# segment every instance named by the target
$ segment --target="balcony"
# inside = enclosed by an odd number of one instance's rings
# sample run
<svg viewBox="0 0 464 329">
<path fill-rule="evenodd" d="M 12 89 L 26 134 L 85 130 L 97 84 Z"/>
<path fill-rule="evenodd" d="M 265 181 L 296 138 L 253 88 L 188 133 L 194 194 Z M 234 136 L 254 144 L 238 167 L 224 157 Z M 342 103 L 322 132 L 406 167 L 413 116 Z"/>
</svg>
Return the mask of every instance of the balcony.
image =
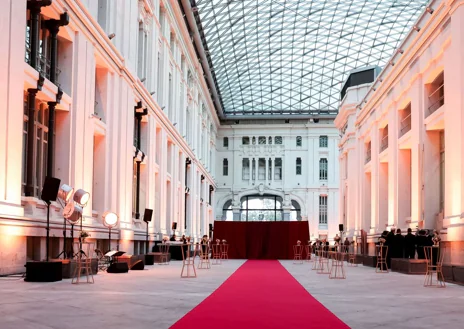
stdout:
<svg viewBox="0 0 464 329">
<path fill-rule="evenodd" d="M 400 125 L 400 130 L 399 137 L 401 137 L 411 130 L 411 114 L 410 112 L 401 120 Z"/>
<path fill-rule="evenodd" d="M 432 91 L 428 97 L 428 104 L 430 104 L 427 109 L 426 112 L 426 117 L 427 117 L 444 105 L 444 85 L 443 78 L 442 78 L 440 83 L 437 84 L 433 83 L 431 87 L 433 91 Z"/>
<path fill-rule="evenodd" d="M 382 152 L 388 148 L 388 134 L 384 136 L 383 137 L 380 144 L 380 153 Z"/>
</svg>

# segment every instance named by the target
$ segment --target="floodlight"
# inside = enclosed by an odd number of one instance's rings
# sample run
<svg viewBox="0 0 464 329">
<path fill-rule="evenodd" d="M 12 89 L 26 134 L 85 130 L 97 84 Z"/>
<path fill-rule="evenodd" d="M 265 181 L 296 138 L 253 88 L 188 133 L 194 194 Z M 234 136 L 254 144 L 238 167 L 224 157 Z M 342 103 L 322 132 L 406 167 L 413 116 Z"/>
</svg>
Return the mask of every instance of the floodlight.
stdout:
<svg viewBox="0 0 464 329">
<path fill-rule="evenodd" d="M 116 226 L 118 222 L 118 216 L 117 214 L 113 212 L 107 211 L 102 215 L 103 221 L 103 225 L 108 228 L 112 228 Z"/>
<path fill-rule="evenodd" d="M 65 202 L 66 203 L 70 200 L 74 191 L 74 189 L 68 185 L 67 184 L 63 184 L 60 188 L 58 194 L 58 198 Z"/>
<path fill-rule="evenodd" d="M 73 205 L 73 210 L 71 214 L 67 215 L 65 215 L 65 218 L 73 225 L 74 225 L 79 222 L 81 216 L 83 212 L 83 208 L 82 207 L 78 205 L 74 205 L 73 203 L 70 203 L 70 205 Z M 65 210 L 66 212 L 66 207 Z"/>
<path fill-rule="evenodd" d="M 73 196 L 74 201 L 80 205 L 80 206 L 85 207 L 88 202 L 90 198 L 90 194 L 82 189 L 78 189 L 74 194 L 74 198 Z"/>
</svg>

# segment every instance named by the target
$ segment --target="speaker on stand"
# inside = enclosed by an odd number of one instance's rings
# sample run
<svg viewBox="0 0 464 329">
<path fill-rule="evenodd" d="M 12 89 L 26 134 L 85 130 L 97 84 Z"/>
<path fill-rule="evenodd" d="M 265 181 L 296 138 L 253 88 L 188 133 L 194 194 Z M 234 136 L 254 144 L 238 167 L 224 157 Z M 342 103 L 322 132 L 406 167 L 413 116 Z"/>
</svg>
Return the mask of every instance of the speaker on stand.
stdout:
<svg viewBox="0 0 464 329">
<path fill-rule="evenodd" d="M 46 245 L 46 261 L 38 262 L 26 262 L 26 272 L 25 281 L 32 282 L 53 282 L 62 280 L 62 262 L 49 262 L 50 226 L 50 208 L 51 202 L 56 200 L 60 186 L 60 179 L 48 176 L 45 179 L 41 195 L 41 199 L 47 204 Z"/>
</svg>

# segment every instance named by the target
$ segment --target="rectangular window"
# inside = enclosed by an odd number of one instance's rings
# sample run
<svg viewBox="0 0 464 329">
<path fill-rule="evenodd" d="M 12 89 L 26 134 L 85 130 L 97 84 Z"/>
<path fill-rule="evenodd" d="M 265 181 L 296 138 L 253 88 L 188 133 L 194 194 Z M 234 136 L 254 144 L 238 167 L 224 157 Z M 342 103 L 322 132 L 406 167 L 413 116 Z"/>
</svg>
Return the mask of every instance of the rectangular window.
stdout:
<svg viewBox="0 0 464 329">
<path fill-rule="evenodd" d="M 275 139 L 275 144 L 278 145 L 282 145 L 282 137 L 280 136 L 276 136 Z"/>
<path fill-rule="evenodd" d="M 138 43 L 137 58 L 138 56 L 137 67 L 137 74 L 139 78 L 145 82 L 146 77 L 145 76 L 145 46 L 146 48 L 145 42 L 145 38 L 144 23 L 141 21 L 139 21 L 139 26 Z"/>
<path fill-rule="evenodd" d="M 319 162 L 319 179 L 322 181 L 327 181 L 328 177 L 328 162 L 326 158 L 321 158 Z"/>
<path fill-rule="evenodd" d="M 297 158 L 296 161 L 296 175 L 301 175 L 302 173 L 302 163 L 301 158 Z"/>
<path fill-rule="evenodd" d="M 228 148 L 229 144 L 229 140 L 228 137 L 224 137 L 223 140 L 223 146 L 224 148 Z"/>
<path fill-rule="evenodd" d="M 242 145 L 248 145 L 250 144 L 250 140 L 249 137 L 242 137 Z"/>
<path fill-rule="evenodd" d="M 259 139 L 258 143 L 261 145 L 267 144 L 266 143 L 266 137 L 262 136 L 260 136 Z"/>
<path fill-rule="evenodd" d="M 223 159 L 223 176 L 228 176 L 228 159 Z"/>
<path fill-rule="evenodd" d="M 296 145 L 297 147 L 301 147 L 302 145 L 302 138 L 301 136 L 297 136 L 296 139 Z"/>
<path fill-rule="evenodd" d="M 320 195 L 319 198 L 319 224 L 327 224 L 327 209 L 328 211 L 327 202 L 327 196 L 325 195 Z"/>
<path fill-rule="evenodd" d="M 328 146 L 328 136 L 320 136 L 319 139 L 319 147 L 323 148 L 327 148 Z"/>
<path fill-rule="evenodd" d="M 137 163 L 134 159 L 133 164 L 132 191 L 132 218 L 135 218 L 136 214 L 136 208 L 137 182 Z"/>
<path fill-rule="evenodd" d="M 272 180 L 272 159 L 269 159 L 268 162 L 268 180 Z"/>
<path fill-rule="evenodd" d="M 265 158 L 259 158 L 258 167 L 258 180 L 265 180 L 266 176 L 266 162 Z"/>
<path fill-rule="evenodd" d="M 275 180 L 282 180 L 282 159 L 280 158 L 276 158 L 275 160 L 274 177 Z"/>
<path fill-rule="evenodd" d="M 256 180 L 256 160 L 254 159 L 252 159 L 252 163 L 251 161 L 252 167 L 251 169 L 252 173 L 252 180 Z"/>
<path fill-rule="evenodd" d="M 242 179 L 245 180 L 249 180 L 250 176 L 250 162 L 248 158 L 243 158 L 242 161 Z"/>
<path fill-rule="evenodd" d="M 441 212 L 444 208 L 445 194 L 445 138 L 444 131 L 441 131 L 439 136 L 440 140 L 440 164 L 439 168 L 440 172 L 440 183 L 439 181 L 440 187 L 440 210 Z"/>
</svg>

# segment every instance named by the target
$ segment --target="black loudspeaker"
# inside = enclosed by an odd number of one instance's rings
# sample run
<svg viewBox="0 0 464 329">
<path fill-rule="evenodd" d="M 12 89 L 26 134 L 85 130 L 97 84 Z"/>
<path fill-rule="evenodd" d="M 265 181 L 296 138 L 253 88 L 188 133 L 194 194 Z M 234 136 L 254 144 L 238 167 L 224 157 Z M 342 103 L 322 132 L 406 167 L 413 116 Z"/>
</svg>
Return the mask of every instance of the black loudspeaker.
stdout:
<svg viewBox="0 0 464 329">
<path fill-rule="evenodd" d="M 146 222 L 150 222 L 152 218 L 153 210 L 151 209 L 147 209 L 146 207 L 144 214 L 143 220 Z"/>
<path fill-rule="evenodd" d="M 113 263 L 108 267 L 107 272 L 108 273 L 127 273 L 129 270 L 128 264 L 125 262 L 119 262 L 117 263 Z"/>
<path fill-rule="evenodd" d="M 177 228 L 177 222 L 173 222 L 172 225 L 172 230 L 176 230 Z"/>
<path fill-rule="evenodd" d="M 62 280 L 62 262 L 27 262 L 25 266 L 26 268 L 26 275 L 24 280 L 28 282 L 54 282 Z"/>
<path fill-rule="evenodd" d="M 52 177 L 47 176 L 45 179 L 41 195 L 42 200 L 47 202 L 56 201 L 57 196 L 60 186 L 60 179 Z"/>
<path fill-rule="evenodd" d="M 131 267 L 131 270 L 144 270 L 144 264 L 142 260 L 140 260 L 136 261 Z"/>
<path fill-rule="evenodd" d="M 344 231 L 344 224 L 339 224 L 339 231 L 342 232 Z"/>
<path fill-rule="evenodd" d="M 213 231 L 213 224 L 210 223 L 209 226 L 209 231 Z"/>
</svg>

